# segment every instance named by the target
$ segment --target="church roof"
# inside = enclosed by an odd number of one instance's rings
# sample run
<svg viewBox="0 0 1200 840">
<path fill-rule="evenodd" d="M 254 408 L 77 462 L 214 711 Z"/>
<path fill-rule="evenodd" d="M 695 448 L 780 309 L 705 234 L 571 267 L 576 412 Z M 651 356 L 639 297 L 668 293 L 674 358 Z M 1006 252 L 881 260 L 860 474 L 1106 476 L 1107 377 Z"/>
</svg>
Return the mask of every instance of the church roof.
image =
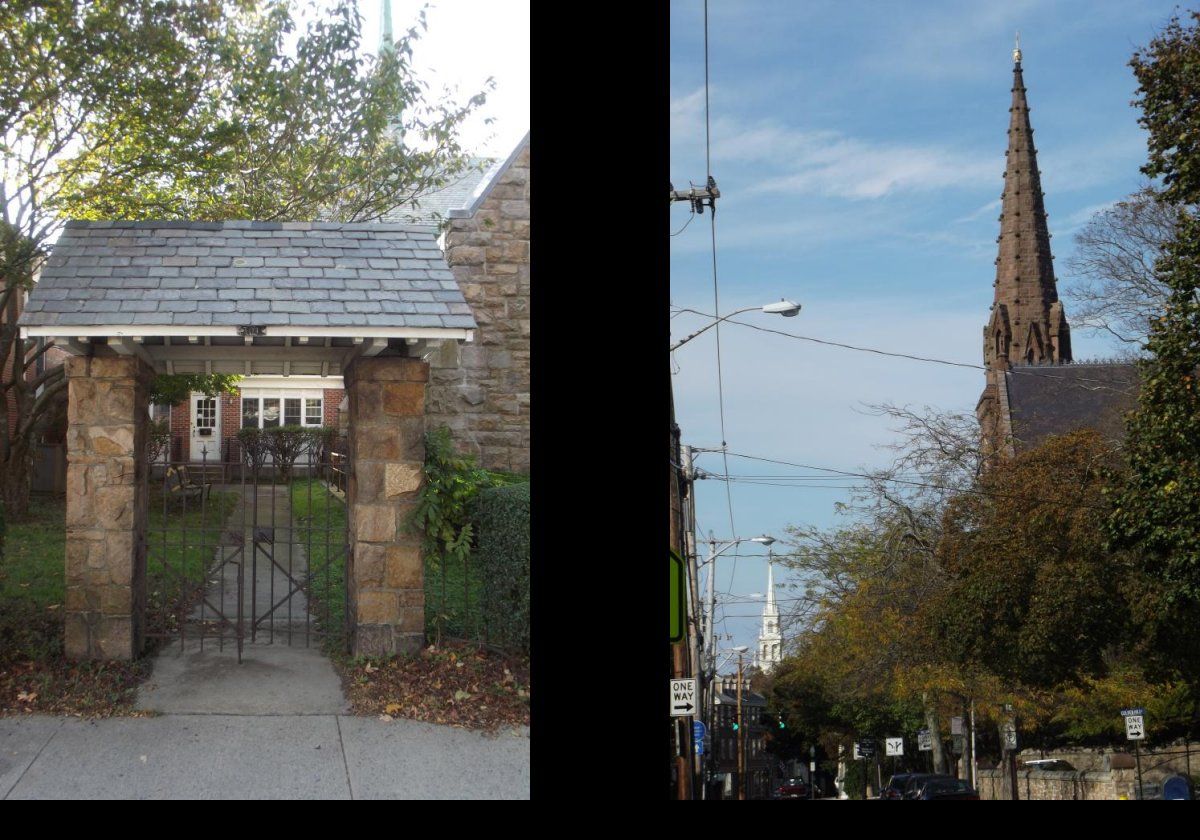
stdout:
<svg viewBox="0 0 1200 840">
<path fill-rule="evenodd" d="M 1014 438 L 1018 451 L 1033 448 L 1049 436 L 1064 434 L 1084 428 L 1093 428 L 1109 440 L 1118 441 L 1124 437 L 1124 415 L 1135 407 L 1140 381 L 1136 365 L 1129 363 L 1100 363 L 1038 366 L 1018 365 L 1005 372 Z"/>
</svg>

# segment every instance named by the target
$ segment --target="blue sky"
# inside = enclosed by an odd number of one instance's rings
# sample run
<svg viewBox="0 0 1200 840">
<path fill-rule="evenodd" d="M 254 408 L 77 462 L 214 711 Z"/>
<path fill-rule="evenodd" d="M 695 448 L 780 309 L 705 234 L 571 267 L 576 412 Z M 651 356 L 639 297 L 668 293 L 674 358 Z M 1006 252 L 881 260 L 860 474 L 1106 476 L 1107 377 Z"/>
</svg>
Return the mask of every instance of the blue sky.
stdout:
<svg viewBox="0 0 1200 840">
<path fill-rule="evenodd" d="M 1075 232 L 1094 214 L 1137 189 L 1146 152 L 1127 60 L 1167 22 L 1176 3 L 1080 0 L 989 2 L 765 2 L 709 0 L 709 32 L 712 172 L 720 188 L 716 232 L 721 314 L 787 297 L 805 306 L 796 319 L 752 313 L 738 319 L 817 338 L 976 364 L 982 361 L 982 331 L 991 301 L 1011 83 L 1014 31 L 1020 30 L 1024 72 L 1061 294 L 1071 319 L 1068 262 Z M 984 384 L 982 371 L 889 358 L 802 342 L 730 325 L 721 330 L 726 435 L 729 451 L 847 470 L 886 464 L 885 445 L 894 438 L 886 421 L 863 412 L 863 404 L 888 402 L 972 412 Z M 848 492 L 835 487 L 732 486 L 733 527 L 722 481 L 698 482 L 697 520 L 720 539 L 769 533 L 781 538 L 787 524 L 829 526 L 846 520 L 834 512 Z M 677 0 L 671 4 L 671 178 L 677 189 L 705 179 L 703 1 Z M 674 353 L 676 411 L 686 444 L 709 448 L 721 444 L 714 330 Z M 705 214 L 671 239 L 671 301 L 676 306 L 713 312 L 710 215 Z M 717 591 L 744 595 L 766 589 L 766 565 L 761 549 L 747 545 L 735 563 L 731 551 L 718 560 Z M 756 602 L 730 602 L 717 613 L 721 647 L 754 643 L 760 621 Z M 1076 359 L 1109 356 L 1114 350 L 1101 338 L 1076 330 L 1073 340 Z M 704 319 L 685 313 L 671 319 L 673 342 L 704 325 Z M 730 457 L 730 473 L 763 475 L 777 468 Z M 686 204 L 671 208 L 672 233 L 689 221 Z M 720 455 L 705 454 L 697 466 L 723 474 Z"/>
</svg>

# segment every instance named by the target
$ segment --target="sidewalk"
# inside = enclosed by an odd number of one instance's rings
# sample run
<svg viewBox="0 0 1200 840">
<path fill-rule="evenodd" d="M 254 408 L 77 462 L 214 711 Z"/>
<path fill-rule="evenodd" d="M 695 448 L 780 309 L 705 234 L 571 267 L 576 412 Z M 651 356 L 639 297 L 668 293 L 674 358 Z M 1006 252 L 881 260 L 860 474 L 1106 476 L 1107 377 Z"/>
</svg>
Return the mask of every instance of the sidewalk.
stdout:
<svg viewBox="0 0 1200 840">
<path fill-rule="evenodd" d="M 43 716 L 0 718 L 0 799 L 529 799 L 529 731 L 506 731 L 494 736 L 406 720 L 391 721 L 330 714 L 308 715 L 165 714 L 157 717 L 92 720 Z"/>
</svg>

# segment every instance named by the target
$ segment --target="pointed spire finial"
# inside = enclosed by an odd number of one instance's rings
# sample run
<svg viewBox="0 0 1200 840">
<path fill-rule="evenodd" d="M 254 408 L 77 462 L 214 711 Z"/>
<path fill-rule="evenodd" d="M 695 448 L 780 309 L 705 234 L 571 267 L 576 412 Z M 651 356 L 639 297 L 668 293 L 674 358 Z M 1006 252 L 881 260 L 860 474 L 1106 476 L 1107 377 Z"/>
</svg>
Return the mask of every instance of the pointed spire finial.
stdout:
<svg viewBox="0 0 1200 840">
<path fill-rule="evenodd" d="M 1022 55 L 1020 48 L 1020 42 L 1019 29 L 1016 33 L 1015 43 L 1015 47 L 1013 51 L 1013 57 L 1014 63 L 1019 65 L 1021 63 Z"/>
</svg>

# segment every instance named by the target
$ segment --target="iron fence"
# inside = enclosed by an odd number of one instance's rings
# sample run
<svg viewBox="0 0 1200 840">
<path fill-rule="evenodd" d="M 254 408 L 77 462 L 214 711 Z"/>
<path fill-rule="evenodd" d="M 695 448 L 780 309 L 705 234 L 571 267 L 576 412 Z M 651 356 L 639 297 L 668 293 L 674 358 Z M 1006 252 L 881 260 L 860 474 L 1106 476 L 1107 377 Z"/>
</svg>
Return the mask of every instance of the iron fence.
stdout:
<svg viewBox="0 0 1200 840">
<path fill-rule="evenodd" d="M 268 463 L 263 452 L 227 437 L 212 458 L 206 445 L 193 461 L 172 458 L 152 463 L 147 472 L 151 513 L 145 541 L 147 564 L 147 637 L 178 640 L 182 649 L 189 638 L 198 639 L 201 650 L 208 643 L 236 644 L 239 662 L 245 643 L 309 644 L 316 638 L 338 643 L 345 639 L 345 568 L 349 550 L 343 489 L 336 486 L 328 458 L 322 447 L 308 447 L 292 464 Z M 345 484 L 343 464 L 338 482 Z"/>
</svg>

